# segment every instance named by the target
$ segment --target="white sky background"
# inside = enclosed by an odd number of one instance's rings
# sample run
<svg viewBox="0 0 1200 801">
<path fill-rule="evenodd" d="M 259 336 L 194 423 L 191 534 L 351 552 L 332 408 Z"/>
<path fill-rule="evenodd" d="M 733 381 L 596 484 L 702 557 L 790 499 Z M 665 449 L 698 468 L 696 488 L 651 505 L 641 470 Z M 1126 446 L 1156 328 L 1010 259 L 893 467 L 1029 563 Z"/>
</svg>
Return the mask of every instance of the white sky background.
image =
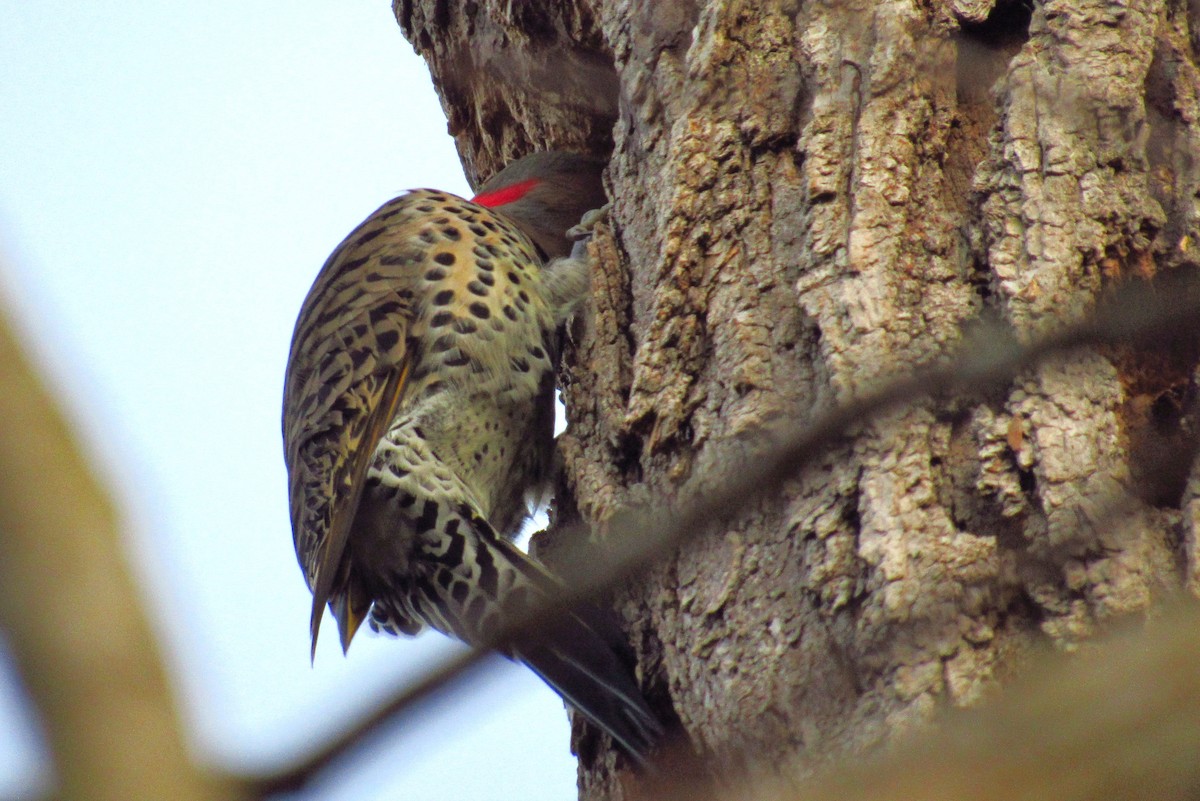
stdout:
<svg viewBox="0 0 1200 801">
<path fill-rule="evenodd" d="M 213 0 L 197 3 L 0 0 L 0 297 L 61 394 L 126 513 L 134 556 L 183 699 L 185 722 L 201 760 L 228 768 L 252 770 L 280 764 L 354 719 L 385 693 L 451 651 L 449 641 L 434 634 L 412 641 L 374 636 L 364 628 L 344 660 L 328 619 L 313 668 L 308 659 L 307 623 L 310 601 L 291 547 L 279 420 L 283 372 L 294 318 L 318 268 L 340 239 L 383 201 L 417 185 L 469 193 L 425 66 L 403 39 L 386 0 Z M 565 715 L 559 699 L 526 670 L 505 665 L 462 699 L 437 708 L 326 773 L 302 799 L 569 799 L 576 793 Z M 23 798 L 48 780 L 14 690 L 10 666 L 0 660 L 0 798 Z"/>
</svg>

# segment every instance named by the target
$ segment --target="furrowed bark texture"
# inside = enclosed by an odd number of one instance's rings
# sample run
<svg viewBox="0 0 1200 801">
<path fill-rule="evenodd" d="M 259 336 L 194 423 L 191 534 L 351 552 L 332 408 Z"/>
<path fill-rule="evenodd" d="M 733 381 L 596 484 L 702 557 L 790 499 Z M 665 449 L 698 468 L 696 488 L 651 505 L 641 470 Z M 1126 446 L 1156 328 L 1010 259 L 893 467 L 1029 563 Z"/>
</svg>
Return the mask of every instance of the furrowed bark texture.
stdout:
<svg viewBox="0 0 1200 801">
<path fill-rule="evenodd" d="M 725 456 L 778 417 L 803 420 L 957 344 L 964 324 L 981 313 L 1000 315 L 1023 337 L 1079 318 L 1111 284 L 1194 267 L 1200 234 L 1200 7 L 1184 0 L 1001 2 L 978 0 L 643 2 L 616 0 L 534 3 L 398 0 L 393 7 L 406 35 L 429 63 L 472 179 L 536 147 L 610 151 L 611 228 L 595 238 L 592 305 L 576 329 L 565 394 L 572 426 L 561 441 L 569 498 L 602 538 L 604 520 L 622 506 L 671 495 L 685 478 L 721 465 Z M 922 401 L 861 425 L 848 442 L 792 481 L 785 496 L 747 510 L 737 525 L 700 540 L 615 600 L 629 625 L 646 689 L 659 707 L 677 715 L 689 744 L 719 779 L 749 770 L 802 774 L 831 754 L 863 750 L 927 720 L 938 707 L 974 703 L 1042 643 L 1072 649 L 1112 619 L 1143 612 L 1161 596 L 1200 589 L 1200 478 L 1189 476 L 1197 348 L 1190 340 L 1146 350 L 1095 348 L 1040 366 L 1006 387 L 947 405 Z M 617 756 L 581 736 L 581 795 L 589 799 L 634 797 Z"/>
</svg>

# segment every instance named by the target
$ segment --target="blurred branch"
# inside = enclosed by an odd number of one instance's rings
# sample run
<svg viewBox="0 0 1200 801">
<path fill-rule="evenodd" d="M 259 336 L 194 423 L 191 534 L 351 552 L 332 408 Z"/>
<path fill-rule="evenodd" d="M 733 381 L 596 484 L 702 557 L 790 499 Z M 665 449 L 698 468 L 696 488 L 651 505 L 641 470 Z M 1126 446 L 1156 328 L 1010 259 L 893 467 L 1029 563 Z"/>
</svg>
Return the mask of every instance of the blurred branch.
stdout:
<svg viewBox="0 0 1200 801">
<path fill-rule="evenodd" d="M 1129 626 L 1109 640 L 1090 644 L 1084 654 L 1044 653 L 1022 669 L 1022 678 L 978 708 L 948 710 L 930 725 L 908 733 L 897 733 L 875 754 L 843 759 L 803 781 L 781 778 L 809 774 L 801 764 L 795 772 L 782 768 L 767 775 L 724 776 L 722 787 L 714 789 L 701 765 L 689 765 L 690 754 L 668 754 L 685 768 L 646 778 L 642 792 L 634 797 L 668 801 L 1008 801 L 1180 801 L 1200 796 L 1200 669 L 1200 606 L 1192 603 L 1177 606 L 1149 625 Z"/>
<path fill-rule="evenodd" d="M 762 799 L 821 801 L 944 801 L 967 799 L 974 801 L 1135 801 L 1142 798 L 1169 801 L 1200 797 L 1200 612 L 1194 604 L 1176 609 L 1143 629 L 1122 634 L 1078 657 L 1044 659 L 1023 672 L 1026 678 L 982 708 L 949 714 L 937 730 L 896 745 L 878 758 L 844 763 L 841 768 L 799 788 L 783 788 L 755 795 Z"/>
<path fill-rule="evenodd" d="M 728 462 L 718 475 L 698 475 L 679 491 L 678 501 L 618 514 L 610 521 L 605 551 L 598 553 L 588 542 L 587 528 L 581 525 L 561 533 L 564 591 L 519 626 L 501 633 L 490 645 L 500 649 L 523 630 L 537 630 L 576 604 L 611 589 L 649 567 L 688 540 L 712 530 L 758 500 L 778 494 L 784 482 L 873 416 L 918 399 L 972 395 L 1009 381 L 1025 369 L 1045 359 L 1083 346 L 1144 341 L 1151 337 L 1192 332 L 1200 328 L 1200 280 L 1192 274 L 1167 276 L 1157 281 L 1126 285 L 1112 292 L 1087 319 L 1023 343 L 1000 321 L 978 322 L 953 358 L 920 367 L 819 416 L 808 425 L 784 425 Z M 275 775 L 251 783 L 262 791 L 301 787 L 318 772 L 384 723 L 411 713 L 417 705 L 463 681 L 490 652 L 487 647 L 450 660 L 400 692 L 371 716 L 302 762 Z"/>
<path fill-rule="evenodd" d="M 86 463 L 59 408 L 23 354 L 5 319 L 0 315 L 0 513 L 0 624 L 9 638 L 17 665 L 44 725 L 55 764 L 56 798 L 122 801 L 133 798 L 190 800 L 232 798 L 232 791 L 203 776 L 189 761 L 164 669 L 126 565 L 116 515 L 110 499 Z"/>
</svg>

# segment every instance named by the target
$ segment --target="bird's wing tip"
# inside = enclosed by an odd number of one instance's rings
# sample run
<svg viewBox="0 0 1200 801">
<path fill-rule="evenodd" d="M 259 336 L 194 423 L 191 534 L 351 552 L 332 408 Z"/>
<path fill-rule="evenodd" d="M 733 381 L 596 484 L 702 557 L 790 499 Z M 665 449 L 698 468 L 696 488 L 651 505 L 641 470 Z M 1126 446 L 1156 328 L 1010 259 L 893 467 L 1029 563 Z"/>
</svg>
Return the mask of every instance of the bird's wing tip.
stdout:
<svg viewBox="0 0 1200 801">
<path fill-rule="evenodd" d="M 310 663 L 315 665 L 315 654 L 317 646 L 320 625 L 324 609 L 314 601 L 314 607 L 310 621 L 310 635 L 311 639 L 310 656 Z"/>
</svg>

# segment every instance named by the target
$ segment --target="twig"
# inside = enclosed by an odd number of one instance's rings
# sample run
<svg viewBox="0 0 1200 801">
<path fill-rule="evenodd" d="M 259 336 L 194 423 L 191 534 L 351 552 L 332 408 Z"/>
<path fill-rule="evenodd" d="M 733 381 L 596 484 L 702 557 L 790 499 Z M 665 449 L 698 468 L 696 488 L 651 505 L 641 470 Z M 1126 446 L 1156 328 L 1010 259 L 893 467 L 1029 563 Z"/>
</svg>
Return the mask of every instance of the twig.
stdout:
<svg viewBox="0 0 1200 801">
<path fill-rule="evenodd" d="M 1047 358 L 1082 346 L 1135 341 L 1166 333 L 1195 330 L 1200 318 L 1200 281 L 1191 275 L 1122 287 L 1114 292 L 1086 320 L 1021 344 L 1010 328 L 996 321 L 979 323 L 965 339 L 956 357 L 915 370 L 822 415 L 807 426 L 787 426 L 764 437 L 764 444 L 719 475 L 698 476 L 681 490 L 675 511 L 646 508 L 618 513 L 610 523 L 608 548 L 599 555 L 587 544 L 587 528 L 579 524 L 564 531 L 563 576 L 565 589 L 518 625 L 502 631 L 485 646 L 448 661 L 396 695 L 371 716 L 295 766 L 250 784 L 262 792 L 301 787 L 315 774 L 385 722 L 411 712 L 414 706 L 466 678 L 493 649 L 502 648 L 523 631 L 540 629 L 577 604 L 621 584 L 679 547 L 682 543 L 720 526 L 754 501 L 776 494 L 784 482 L 845 436 L 851 428 L 884 411 L 924 397 L 947 398 L 1005 383 L 1027 368 Z M 576 558 L 586 547 L 588 559 Z"/>
<path fill-rule="evenodd" d="M 78 447 L 73 431 L 8 327 L 0 309 L 0 509 L 0 624 L 9 638 L 19 670 L 44 725 L 56 772 L 55 798 L 113 801 L 139 797 L 203 801 L 241 797 L 241 786 L 219 782 L 191 762 L 176 714 L 175 701 L 138 592 L 127 568 L 117 511 Z"/>
</svg>

